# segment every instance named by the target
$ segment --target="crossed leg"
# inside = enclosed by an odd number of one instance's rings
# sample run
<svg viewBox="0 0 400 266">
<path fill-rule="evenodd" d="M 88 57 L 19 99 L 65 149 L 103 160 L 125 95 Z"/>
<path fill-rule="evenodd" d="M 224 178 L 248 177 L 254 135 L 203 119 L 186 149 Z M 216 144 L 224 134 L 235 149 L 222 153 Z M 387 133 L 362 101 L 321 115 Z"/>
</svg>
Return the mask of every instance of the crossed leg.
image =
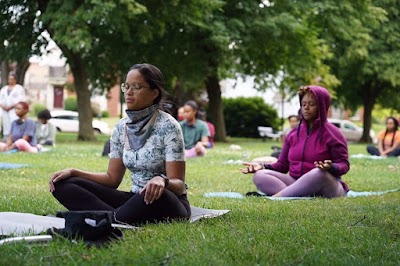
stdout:
<svg viewBox="0 0 400 266">
<path fill-rule="evenodd" d="M 296 180 L 288 175 L 271 170 L 261 170 L 256 172 L 253 178 L 253 182 L 259 190 L 270 196 L 289 197 L 314 196 L 314 195 L 326 197 L 328 198 L 344 196 L 346 192 L 339 180 L 328 172 L 317 168 L 315 168 L 302 176 Z"/>
</svg>

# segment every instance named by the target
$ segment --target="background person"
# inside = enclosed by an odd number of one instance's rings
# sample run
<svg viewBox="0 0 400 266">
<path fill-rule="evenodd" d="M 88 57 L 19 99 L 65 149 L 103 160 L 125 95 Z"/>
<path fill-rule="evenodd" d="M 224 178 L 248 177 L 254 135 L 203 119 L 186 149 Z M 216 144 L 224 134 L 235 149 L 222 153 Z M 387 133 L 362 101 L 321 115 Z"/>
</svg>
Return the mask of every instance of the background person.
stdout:
<svg viewBox="0 0 400 266">
<path fill-rule="evenodd" d="M 198 119 L 198 112 L 199 108 L 195 101 L 189 100 L 184 105 L 184 120 L 180 122 L 184 138 L 185 150 L 185 158 L 192 158 L 198 156 L 204 156 L 206 153 L 206 148 L 209 144 L 209 139 L 210 133 L 208 127 L 206 123 L 200 119 Z"/>
<path fill-rule="evenodd" d="M 300 120 L 298 115 L 290 115 L 288 118 L 289 123 L 289 127 L 285 128 L 282 132 L 281 141 L 283 144 L 285 141 L 285 139 L 289 132 L 291 131 L 298 126 Z"/>
<path fill-rule="evenodd" d="M 282 152 L 277 162 L 273 164 L 265 164 L 243 163 L 248 167 L 240 170 L 245 174 L 250 173 L 254 173 L 253 181 L 258 189 L 268 195 L 283 197 L 320 196 L 330 198 L 344 196 L 349 189 L 346 184 L 342 181 L 341 176 L 347 173 L 350 167 L 348 156 L 347 142 L 337 127 L 327 121 L 327 113 L 331 103 L 331 99 L 329 93 L 325 88 L 317 86 L 302 87 L 299 92 L 302 118 L 297 130 L 292 130 L 286 137 Z"/>
<path fill-rule="evenodd" d="M 199 109 L 199 115 L 198 115 L 200 119 L 206 123 L 210 133 L 209 139 L 209 143 L 207 147 L 208 148 L 213 148 L 214 146 L 215 128 L 215 127 L 211 122 L 207 121 L 207 114 L 205 110 Z"/>
<path fill-rule="evenodd" d="M 35 133 L 36 128 L 35 123 L 32 119 L 26 118 L 29 111 L 29 107 L 28 103 L 24 102 L 20 102 L 16 104 L 15 109 L 18 119 L 13 121 L 11 124 L 11 129 L 5 143 L 1 142 L 0 145 L 0 150 L 2 152 L 16 149 L 20 151 L 30 152 L 33 153 L 37 153 L 38 151 Z"/>
<path fill-rule="evenodd" d="M 400 131 L 398 130 L 399 122 L 396 118 L 391 116 L 386 119 L 386 129 L 379 132 L 377 137 L 378 143 L 377 147 L 371 145 L 367 146 L 367 150 L 369 154 L 378 156 L 387 157 L 395 157 L 400 155 Z"/>
<path fill-rule="evenodd" d="M 282 132 L 281 138 L 282 145 L 284 144 L 287 134 L 291 131 L 297 126 L 298 126 L 299 120 L 299 116 L 297 115 L 290 115 L 288 118 L 289 123 L 289 127 L 285 128 Z M 273 146 L 274 152 L 270 155 L 276 158 L 278 158 L 281 152 L 282 148 L 275 146 Z"/>
<path fill-rule="evenodd" d="M 178 121 L 183 121 L 184 119 L 184 107 L 182 106 L 178 108 Z"/>
<path fill-rule="evenodd" d="M 8 78 L 8 85 L 4 86 L 0 91 L 0 107 L 2 110 L 2 122 L 3 138 L 6 140 L 10 132 L 11 126 L 11 122 L 19 118 L 18 117 L 15 111 L 15 108 L 18 103 L 26 100 L 26 96 L 25 89 L 21 85 L 17 84 L 17 79 L 16 75 L 12 73 Z"/>
<path fill-rule="evenodd" d="M 54 125 L 48 122 L 51 118 L 50 110 L 46 109 L 39 112 L 37 118 L 38 118 L 38 122 L 36 124 L 36 136 L 38 144 L 39 145 L 50 146 L 54 146 L 55 144 L 56 133 L 56 129 Z"/>
<path fill-rule="evenodd" d="M 113 211 L 115 221 L 133 224 L 138 224 L 179 219 L 188 219 L 190 215 L 190 206 L 187 198 L 185 184 L 185 168 L 183 136 L 178 122 L 169 114 L 161 110 L 164 93 L 164 80 L 162 74 L 158 68 L 149 64 L 136 64 L 129 71 L 121 88 L 125 95 L 127 117 L 121 119 L 114 128 L 110 141 L 111 149 L 107 173 L 96 173 L 75 169 L 67 169 L 54 173 L 50 178 L 49 187 L 55 198 L 69 210 L 100 210 Z M 132 191 L 128 192 L 117 190 L 124 176 L 126 169 L 130 169 L 132 181 Z"/>
</svg>

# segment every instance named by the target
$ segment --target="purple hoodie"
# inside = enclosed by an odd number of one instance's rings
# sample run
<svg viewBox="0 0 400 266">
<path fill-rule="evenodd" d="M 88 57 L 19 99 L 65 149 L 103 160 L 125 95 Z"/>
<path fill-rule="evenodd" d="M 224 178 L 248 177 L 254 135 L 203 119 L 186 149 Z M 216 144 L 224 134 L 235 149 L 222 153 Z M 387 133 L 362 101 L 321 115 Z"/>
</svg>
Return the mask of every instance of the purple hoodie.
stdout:
<svg viewBox="0 0 400 266">
<path fill-rule="evenodd" d="M 307 123 L 302 116 L 298 127 L 290 132 L 287 136 L 281 153 L 277 162 L 271 165 L 266 167 L 285 174 L 289 171 L 290 176 L 297 179 L 314 168 L 315 168 L 314 161 L 332 160 L 333 166 L 329 171 L 334 176 L 339 178 L 348 172 L 350 168 L 348 156 L 347 142 L 337 127 L 327 121 L 327 113 L 331 103 L 331 99 L 329 93 L 325 88 L 317 86 L 307 86 L 316 97 L 318 108 L 318 117 L 315 121 L 310 132 L 308 133 Z M 300 95 L 300 104 L 302 97 Z"/>
</svg>

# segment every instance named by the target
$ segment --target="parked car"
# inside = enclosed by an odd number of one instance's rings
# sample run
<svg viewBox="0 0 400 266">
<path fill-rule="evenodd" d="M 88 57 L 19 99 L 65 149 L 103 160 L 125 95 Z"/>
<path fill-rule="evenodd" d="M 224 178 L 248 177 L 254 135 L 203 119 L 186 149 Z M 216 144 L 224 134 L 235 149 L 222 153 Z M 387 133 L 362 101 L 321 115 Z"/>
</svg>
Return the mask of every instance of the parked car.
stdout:
<svg viewBox="0 0 400 266">
<path fill-rule="evenodd" d="M 50 112 L 52 117 L 49 121 L 49 123 L 53 124 L 59 132 L 71 132 L 78 133 L 79 129 L 79 117 L 78 112 L 66 110 L 55 110 Z M 108 125 L 108 124 L 103 121 L 97 119 L 93 119 L 92 124 L 95 133 L 106 134 L 111 134 L 111 130 Z"/>
<path fill-rule="evenodd" d="M 328 121 L 338 127 L 341 132 L 344 136 L 347 141 L 358 141 L 362 138 L 363 129 L 352 122 L 348 120 L 344 120 L 331 118 L 328 118 Z M 373 142 L 377 144 L 377 140 L 374 132 L 371 128 L 370 132 L 370 136 Z"/>
</svg>

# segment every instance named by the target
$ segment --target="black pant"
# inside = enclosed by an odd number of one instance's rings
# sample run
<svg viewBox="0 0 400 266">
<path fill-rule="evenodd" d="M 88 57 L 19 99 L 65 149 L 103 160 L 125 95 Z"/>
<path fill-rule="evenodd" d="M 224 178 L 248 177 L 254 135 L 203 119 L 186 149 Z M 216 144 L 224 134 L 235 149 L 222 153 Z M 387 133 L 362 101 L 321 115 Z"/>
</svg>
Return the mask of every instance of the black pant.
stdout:
<svg viewBox="0 0 400 266">
<path fill-rule="evenodd" d="M 104 210 L 115 211 L 115 217 L 117 221 L 137 225 L 150 222 L 150 223 L 162 221 L 182 219 L 187 219 L 191 216 L 190 207 L 186 194 L 178 196 L 166 188 L 161 197 L 151 204 L 147 205 L 144 200 L 144 195 L 130 192 L 126 192 L 104 186 L 88 180 L 76 177 L 72 177 L 55 183 L 55 190 L 52 195 L 63 205 L 69 210 L 73 211 L 88 210 Z"/>
<path fill-rule="evenodd" d="M 374 146 L 370 145 L 368 146 L 367 147 L 367 152 L 372 155 L 380 156 L 380 153 L 378 148 Z M 394 157 L 400 156 L 400 148 L 397 148 L 391 152 L 387 154 L 387 156 Z"/>
</svg>

